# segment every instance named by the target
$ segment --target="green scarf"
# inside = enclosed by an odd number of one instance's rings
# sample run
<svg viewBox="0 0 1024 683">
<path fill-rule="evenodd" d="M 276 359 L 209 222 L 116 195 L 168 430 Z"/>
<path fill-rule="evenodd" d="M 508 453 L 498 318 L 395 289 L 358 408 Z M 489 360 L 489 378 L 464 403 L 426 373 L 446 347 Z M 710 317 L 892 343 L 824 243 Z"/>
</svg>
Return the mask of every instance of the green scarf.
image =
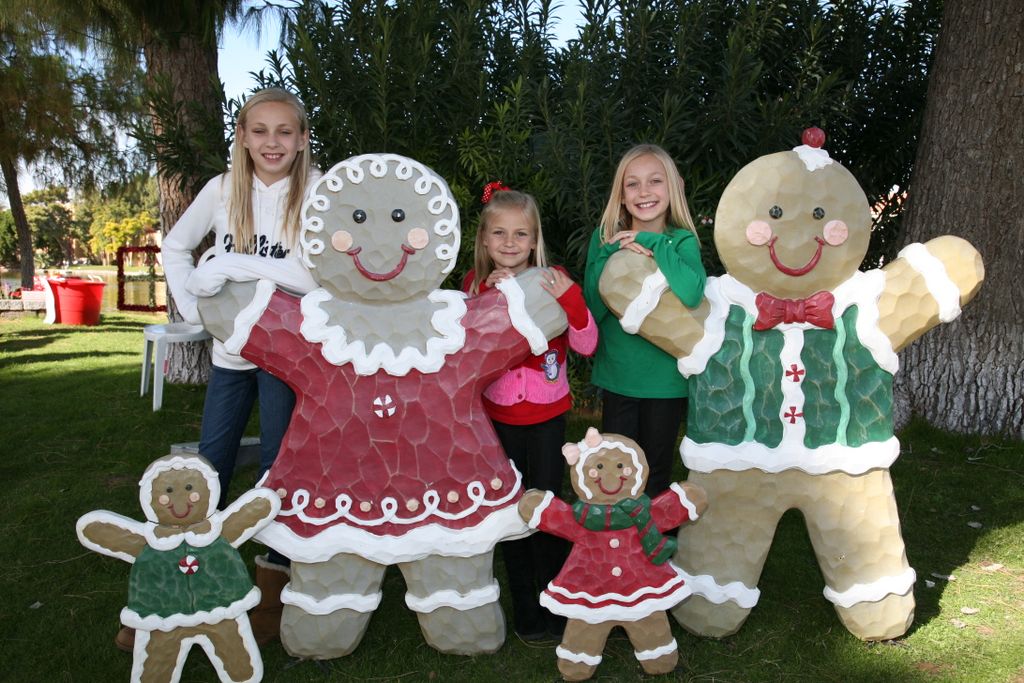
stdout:
<svg viewBox="0 0 1024 683">
<path fill-rule="evenodd" d="M 673 537 L 666 537 L 659 531 L 650 514 L 650 498 L 643 493 L 636 499 L 625 499 L 610 505 L 590 504 L 579 500 L 573 504 L 574 519 L 585 528 L 594 531 L 617 530 L 635 527 L 645 554 L 649 561 L 656 565 L 661 565 L 674 555 L 677 547 L 677 539 Z"/>
</svg>

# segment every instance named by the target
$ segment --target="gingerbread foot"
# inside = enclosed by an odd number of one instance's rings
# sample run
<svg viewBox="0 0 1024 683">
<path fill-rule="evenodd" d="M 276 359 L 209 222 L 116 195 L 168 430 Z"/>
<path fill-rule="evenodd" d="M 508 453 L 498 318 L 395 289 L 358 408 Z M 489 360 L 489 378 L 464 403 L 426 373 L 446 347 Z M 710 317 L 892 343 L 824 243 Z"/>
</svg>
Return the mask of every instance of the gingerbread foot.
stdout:
<svg viewBox="0 0 1024 683">
<path fill-rule="evenodd" d="M 718 605 L 698 595 L 693 595 L 671 610 L 672 615 L 684 629 L 693 634 L 706 637 L 721 638 L 732 635 L 740 629 L 751 612 L 751 608 L 743 608 L 730 600 Z"/>
</svg>

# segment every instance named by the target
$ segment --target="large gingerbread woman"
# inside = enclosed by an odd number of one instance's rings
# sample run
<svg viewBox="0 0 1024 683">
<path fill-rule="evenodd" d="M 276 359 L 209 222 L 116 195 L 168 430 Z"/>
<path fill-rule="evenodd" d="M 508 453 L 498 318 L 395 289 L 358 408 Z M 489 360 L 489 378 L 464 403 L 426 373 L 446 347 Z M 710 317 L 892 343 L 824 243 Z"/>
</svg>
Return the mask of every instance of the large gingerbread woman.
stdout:
<svg viewBox="0 0 1024 683">
<path fill-rule="evenodd" d="M 311 189 L 303 208 L 302 254 L 317 286 L 300 298 L 279 290 L 271 281 L 233 282 L 198 303 L 205 326 L 231 350 L 286 381 L 296 393 L 297 403 L 278 457 L 262 485 L 275 489 L 283 500 L 281 515 L 259 538 L 292 558 L 290 583 L 283 589 L 282 643 L 292 655 L 325 659 L 349 654 L 358 644 L 380 599 L 385 566 L 397 563 L 407 580 L 406 604 L 416 613 L 428 644 L 444 652 L 467 654 L 495 651 L 503 644 L 505 627 L 491 566 L 495 542 L 529 532 L 515 510 L 522 493 L 521 479 L 502 450 L 482 404 L 482 391 L 508 368 L 547 347 L 547 340 L 566 329 L 562 307 L 540 286 L 544 271 L 534 270 L 504 282 L 493 292 L 468 300 L 459 292 L 437 288 L 455 265 L 459 241 L 459 213 L 445 180 L 420 163 L 397 155 L 361 155 L 335 165 Z M 198 295 L 212 294 L 226 278 L 245 280 L 245 259 L 216 258 L 195 272 L 189 285 Z"/>
<path fill-rule="evenodd" d="M 665 611 L 691 594 L 684 572 L 672 562 L 677 540 L 662 533 L 698 518 L 708 505 L 703 490 L 691 483 L 675 484 L 651 501 L 644 493 L 650 473 L 644 452 L 632 439 L 616 434 L 602 434 L 591 426 L 582 442 L 565 444 L 562 450 L 569 466 L 572 485 L 580 499 L 571 507 L 549 492 L 531 490 L 524 495 L 518 510 L 529 526 L 570 540 L 575 544 L 562 570 L 539 597 L 542 606 L 568 619 L 562 643 L 556 649 L 559 670 L 565 680 L 584 680 L 591 677 L 599 664 L 608 634 L 615 625 L 623 627 L 635 649 L 635 655 L 646 674 L 663 674 L 672 671 L 678 662 L 678 649 Z"/>
<path fill-rule="evenodd" d="M 140 502 L 148 521 L 144 524 L 110 511 L 94 511 L 80 517 L 76 527 L 79 541 L 90 550 L 131 562 L 128 603 L 121 613 L 121 623 L 136 629 L 131 680 L 142 683 L 179 681 L 191 645 L 198 644 L 207 653 L 221 681 L 254 683 L 262 679 L 262 661 L 246 612 L 260 601 L 260 590 L 254 587 L 237 547 L 267 525 L 280 508 L 280 499 L 266 488 L 248 491 L 221 513 L 214 510 L 220 495 L 218 475 L 208 461 L 198 456 L 169 455 L 152 462 L 140 481 Z"/>
<path fill-rule="evenodd" d="M 624 252 L 611 259 L 600 284 L 600 291 L 627 331 L 637 332 L 674 356 L 690 387 L 688 430 L 680 450 L 690 478 L 706 490 L 712 509 L 697 523 L 680 530 L 678 564 L 693 576 L 694 595 L 672 612 L 684 627 L 700 635 L 723 636 L 737 631 L 759 599 L 758 580 L 780 516 L 788 509 L 801 509 L 826 583 L 824 593 L 849 631 L 867 641 L 901 636 L 913 621 L 915 573 L 907 561 L 889 469 L 900 452 L 892 417 L 892 378 L 898 367 L 897 352 L 933 326 L 954 320 L 984 280 L 981 256 L 965 240 L 949 235 L 904 248 L 897 259 L 882 268 L 859 273 L 871 234 L 870 205 L 854 177 L 823 150 L 824 133 L 810 128 L 796 149 L 760 157 L 739 171 L 723 193 L 715 219 L 714 240 L 727 275 L 709 279 L 703 303 L 691 310 L 665 291 L 664 280 L 647 259 Z"/>
</svg>

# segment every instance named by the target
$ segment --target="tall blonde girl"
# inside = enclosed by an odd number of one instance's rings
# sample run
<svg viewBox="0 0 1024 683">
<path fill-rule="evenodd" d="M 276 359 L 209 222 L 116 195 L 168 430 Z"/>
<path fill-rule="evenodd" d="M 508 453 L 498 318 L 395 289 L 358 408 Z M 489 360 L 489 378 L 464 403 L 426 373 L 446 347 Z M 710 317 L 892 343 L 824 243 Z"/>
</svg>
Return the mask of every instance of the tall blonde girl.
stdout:
<svg viewBox="0 0 1024 683">
<path fill-rule="evenodd" d="M 297 247 L 301 208 L 307 185 L 320 174 L 311 165 L 308 118 L 301 100 L 285 90 L 270 87 L 253 94 L 239 110 L 229 171 L 210 180 L 163 241 L 162 256 L 166 278 L 175 305 L 187 322 L 200 323 L 196 297 L 185 286 L 195 268 L 192 253 L 210 232 L 214 234 L 213 256 L 247 273 L 250 278 L 269 278 L 285 288 L 302 289 L 312 281 L 300 260 Z M 216 467 L 221 483 L 220 509 L 225 508 L 240 441 L 254 405 L 259 400 L 260 430 L 260 478 L 273 463 L 290 420 L 295 401 L 294 393 L 285 383 L 225 349 L 222 342 L 213 341 L 212 367 L 204 405 L 198 451 Z M 288 579 L 288 559 L 271 550 L 267 557 L 257 558 L 256 583 L 264 596 L 251 615 L 251 625 L 259 643 L 266 643 L 278 634 L 280 614 L 279 592 Z"/>
<path fill-rule="evenodd" d="M 565 441 L 565 413 L 571 408 L 571 396 L 566 375 L 566 355 L 569 348 L 585 355 L 592 354 L 597 342 L 597 327 L 584 302 L 581 289 L 561 267 L 547 268 L 544 288 L 558 300 L 570 322 L 567 332 L 550 341 L 547 350 L 510 370 L 485 390 L 483 402 L 505 451 L 523 477 L 523 486 L 561 493 L 565 469 L 561 449 Z M 535 200 L 530 195 L 490 184 L 486 190 L 474 250 L 474 269 L 464 279 L 463 290 L 475 295 L 485 293 L 502 281 L 534 266 L 547 267 L 540 217 Z M 568 550 L 563 540 L 541 532 L 525 539 L 500 543 L 507 570 L 512 604 L 514 631 L 525 640 L 560 636 L 566 621 L 540 606 L 537 597 L 560 570 Z"/>
<path fill-rule="evenodd" d="M 701 260 L 698 239 L 686 201 L 684 182 L 672 158 L 658 145 L 641 144 L 627 151 L 619 161 L 600 224 L 590 239 L 583 289 L 586 301 L 598 324 L 601 338 L 594 359 L 591 381 L 602 389 L 602 431 L 621 434 L 637 441 L 647 455 L 651 471 L 646 491 L 652 498 L 669 487 L 676 440 L 686 407 L 687 386 L 676 365 L 675 359 L 640 337 L 626 333 L 600 297 L 598 284 L 608 258 L 622 248 L 653 258 L 674 294 L 687 306 L 696 306 L 702 299 L 706 276 Z"/>
</svg>

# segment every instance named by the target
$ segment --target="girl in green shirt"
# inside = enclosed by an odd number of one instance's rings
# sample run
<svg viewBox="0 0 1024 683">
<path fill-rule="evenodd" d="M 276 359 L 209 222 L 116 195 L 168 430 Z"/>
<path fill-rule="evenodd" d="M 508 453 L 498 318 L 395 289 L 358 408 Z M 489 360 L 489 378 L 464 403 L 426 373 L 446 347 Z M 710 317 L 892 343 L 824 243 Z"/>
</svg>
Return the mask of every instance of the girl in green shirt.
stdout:
<svg viewBox="0 0 1024 683">
<path fill-rule="evenodd" d="M 657 145 L 642 144 L 631 149 L 620 159 L 600 226 L 594 231 L 589 246 L 584 283 L 584 298 L 599 327 L 599 340 L 592 372 L 592 382 L 602 389 L 603 417 L 601 431 L 620 434 L 637 441 L 647 455 L 651 471 L 646 493 L 652 497 L 669 488 L 674 448 L 686 406 L 687 386 L 673 358 L 639 336 L 626 333 L 599 295 L 598 284 L 607 259 L 619 249 L 627 249 L 654 259 L 675 295 L 687 306 L 696 307 L 703 297 L 706 275 L 700 259 L 699 241 L 685 200 L 684 183 L 671 157 Z"/>
</svg>

